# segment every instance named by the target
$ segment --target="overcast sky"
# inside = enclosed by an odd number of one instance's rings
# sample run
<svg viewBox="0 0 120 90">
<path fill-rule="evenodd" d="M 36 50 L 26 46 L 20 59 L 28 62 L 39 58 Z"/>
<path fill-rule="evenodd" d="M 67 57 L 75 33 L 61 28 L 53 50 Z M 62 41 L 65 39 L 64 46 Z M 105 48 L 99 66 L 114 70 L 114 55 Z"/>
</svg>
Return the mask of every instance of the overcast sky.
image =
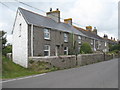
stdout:
<svg viewBox="0 0 120 90">
<path fill-rule="evenodd" d="M 34 9 L 19 3 L 13 0 L 8 0 L 4 2 L 4 0 L 2 0 L 2 4 L 3 3 L 7 6 L 5 6 L 0 3 L 0 30 L 3 30 L 7 32 L 7 38 L 9 43 L 12 43 L 12 35 L 11 33 L 13 25 L 15 18 L 16 12 L 18 7 L 22 7 L 36 12 L 43 15 L 46 15 L 45 12 L 48 12 L 50 8 L 53 8 L 53 10 L 56 10 L 58 7 L 61 12 L 61 18 L 65 18 L 64 19 L 68 18 L 72 18 L 74 20 L 72 21 L 76 23 L 79 25 L 75 25 L 84 28 L 86 27 L 84 26 L 90 25 L 94 27 L 97 27 L 98 31 L 98 36 L 99 34 L 102 38 L 104 34 L 107 34 L 109 38 L 114 37 L 114 38 L 118 38 L 118 1 L 120 0 L 28 0 L 26 3 L 25 0 L 19 0 L 21 1 L 28 4 L 32 6 L 40 9 L 41 10 L 36 10 Z M 62 19 L 61 21 L 63 21 Z M 7 2 L 8 1 L 10 2 Z"/>
</svg>

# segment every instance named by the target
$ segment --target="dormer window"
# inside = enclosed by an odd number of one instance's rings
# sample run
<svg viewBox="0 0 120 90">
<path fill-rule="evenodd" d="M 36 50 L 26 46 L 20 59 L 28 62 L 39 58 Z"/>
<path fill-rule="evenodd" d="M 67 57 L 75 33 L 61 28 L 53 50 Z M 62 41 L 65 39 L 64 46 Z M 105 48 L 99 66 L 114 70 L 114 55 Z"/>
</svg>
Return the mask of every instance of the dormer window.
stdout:
<svg viewBox="0 0 120 90">
<path fill-rule="evenodd" d="M 65 32 L 64 35 L 64 42 L 68 42 L 68 36 Z"/>
<path fill-rule="evenodd" d="M 50 30 L 46 29 L 44 29 L 44 39 L 50 39 Z"/>
<path fill-rule="evenodd" d="M 81 44 L 81 36 L 78 36 L 78 43 Z"/>
</svg>

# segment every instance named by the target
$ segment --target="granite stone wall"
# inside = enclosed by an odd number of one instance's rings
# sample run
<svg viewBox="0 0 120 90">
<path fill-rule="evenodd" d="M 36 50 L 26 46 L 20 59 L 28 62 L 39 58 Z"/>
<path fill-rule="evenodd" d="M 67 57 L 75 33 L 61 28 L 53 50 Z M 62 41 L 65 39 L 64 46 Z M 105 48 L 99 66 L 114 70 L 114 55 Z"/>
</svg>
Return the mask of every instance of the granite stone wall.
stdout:
<svg viewBox="0 0 120 90">
<path fill-rule="evenodd" d="M 29 61 L 38 62 L 38 61 L 42 61 L 50 63 L 50 65 L 57 67 L 61 69 L 72 68 L 77 66 L 81 66 L 95 63 L 108 60 L 115 58 L 119 57 L 117 56 L 119 55 L 115 55 L 111 54 L 112 55 L 100 53 L 98 54 L 82 54 L 77 56 L 77 57 L 74 55 L 62 56 L 58 56 L 44 57 L 29 57 Z"/>
</svg>

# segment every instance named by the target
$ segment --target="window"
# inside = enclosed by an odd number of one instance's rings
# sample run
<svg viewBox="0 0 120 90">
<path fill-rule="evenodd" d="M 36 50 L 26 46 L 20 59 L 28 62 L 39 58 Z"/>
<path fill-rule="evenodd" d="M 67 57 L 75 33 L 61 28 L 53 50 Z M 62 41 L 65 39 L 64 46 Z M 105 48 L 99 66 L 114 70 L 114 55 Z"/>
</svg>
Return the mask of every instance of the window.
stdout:
<svg viewBox="0 0 120 90">
<path fill-rule="evenodd" d="M 64 42 L 68 42 L 68 36 L 65 32 L 64 35 Z"/>
<path fill-rule="evenodd" d="M 44 29 L 44 39 L 50 39 L 50 30 L 46 29 Z"/>
<path fill-rule="evenodd" d="M 64 55 L 68 55 L 68 47 L 64 47 Z"/>
<path fill-rule="evenodd" d="M 105 46 L 107 46 L 107 43 L 105 41 Z"/>
<path fill-rule="evenodd" d="M 20 22 L 19 27 L 19 37 L 21 37 L 21 33 L 22 25 Z"/>
<path fill-rule="evenodd" d="M 45 45 L 44 48 L 44 56 L 50 56 L 50 46 L 49 45 Z"/>
<path fill-rule="evenodd" d="M 19 16 L 21 16 L 21 13 L 19 11 Z"/>
<path fill-rule="evenodd" d="M 100 40 L 99 42 L 98 40 L 98 50 L 100 48 L 101 44 Z"/>
<path fill-rule="evenodd" d="M 91 45 L 93 45 L 94 40 L 91 40 Z"/>
<path fill-rule="evenodd" d="M 81 44 L 81 36 L 78 36 L 78 43 Z"/>
</svg>

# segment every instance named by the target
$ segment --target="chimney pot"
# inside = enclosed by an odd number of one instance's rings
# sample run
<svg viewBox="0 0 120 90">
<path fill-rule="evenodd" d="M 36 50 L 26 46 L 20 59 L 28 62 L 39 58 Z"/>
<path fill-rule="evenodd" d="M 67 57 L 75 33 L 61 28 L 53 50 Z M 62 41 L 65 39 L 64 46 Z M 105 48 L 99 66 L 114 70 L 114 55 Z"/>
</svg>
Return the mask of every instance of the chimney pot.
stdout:
<svg viewBox="0 0 120 90">
<path fill-rule="evenodd" d="M 56 10 L 59 11 L 58 7 Z"/>
<path fill-rule="evenodd" d="M 52 8 L 50 8 L 50 13 L 52 10 Z"/>
<path fill-rule="evenodd" d="M 108 39 L 108 37 L 105 33 L 104 35 L 104 38 L 107 39 Z"/>
<path fill-rule="evenodd" d="M 111 36 L 111 41 L 113 39 Z"/>
</svg>

